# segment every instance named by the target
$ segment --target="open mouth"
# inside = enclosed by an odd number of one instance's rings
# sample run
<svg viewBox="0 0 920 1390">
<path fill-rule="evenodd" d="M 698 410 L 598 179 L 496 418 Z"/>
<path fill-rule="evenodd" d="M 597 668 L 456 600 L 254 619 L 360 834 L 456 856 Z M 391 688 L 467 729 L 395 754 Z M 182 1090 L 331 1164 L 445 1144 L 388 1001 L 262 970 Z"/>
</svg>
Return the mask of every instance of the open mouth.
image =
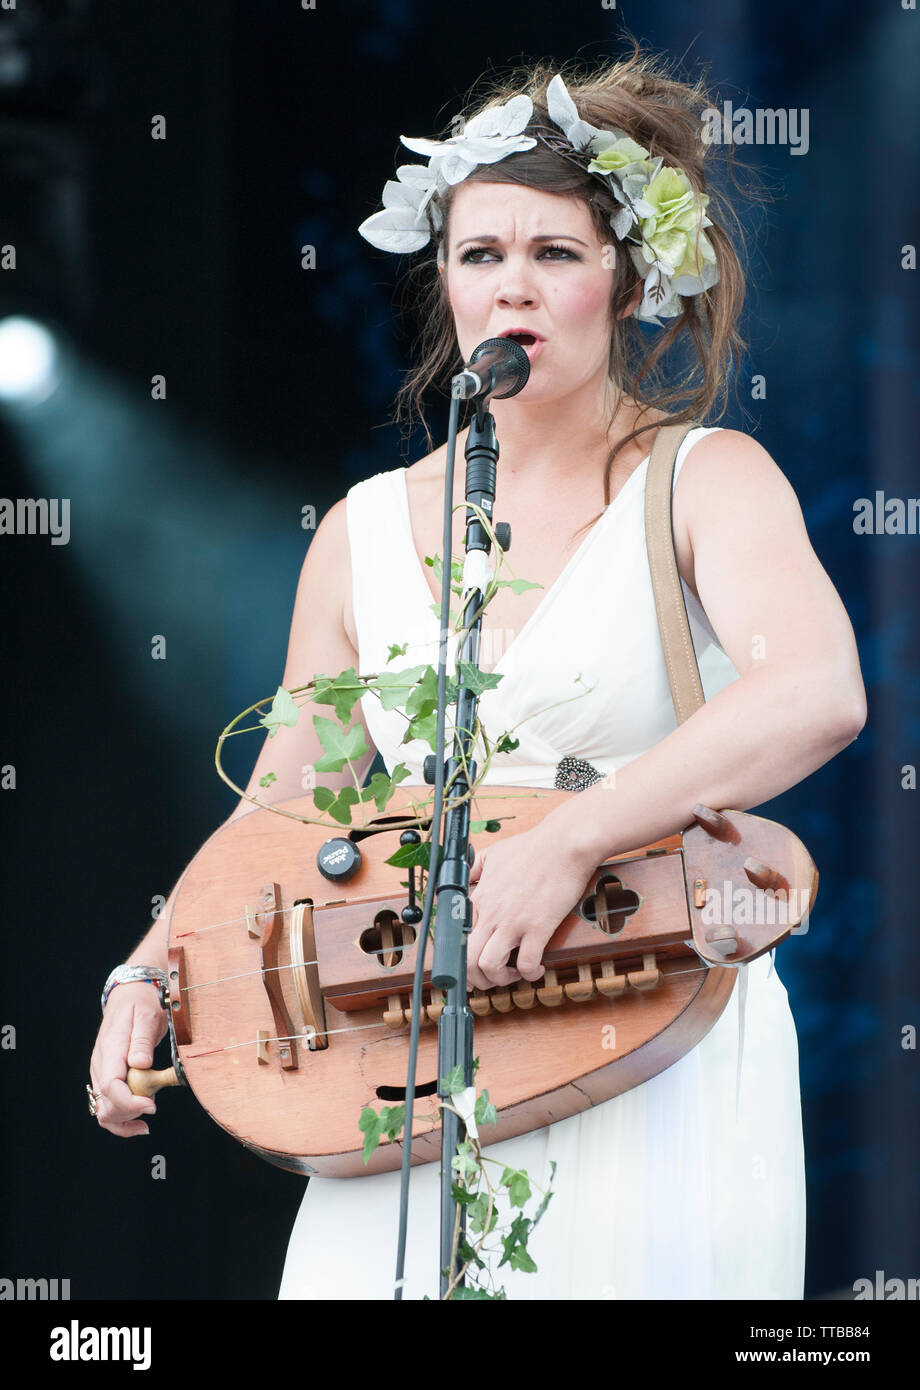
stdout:
<svg viewBox="0 0 920 1390">
<path fill-rule="evenodd" d="M 525 332 L 523 333 L 513 333 L 505 335 L 524 346 L 530 346 L 534 344 L 536 340 L 535 335 Z"/>
</svg>

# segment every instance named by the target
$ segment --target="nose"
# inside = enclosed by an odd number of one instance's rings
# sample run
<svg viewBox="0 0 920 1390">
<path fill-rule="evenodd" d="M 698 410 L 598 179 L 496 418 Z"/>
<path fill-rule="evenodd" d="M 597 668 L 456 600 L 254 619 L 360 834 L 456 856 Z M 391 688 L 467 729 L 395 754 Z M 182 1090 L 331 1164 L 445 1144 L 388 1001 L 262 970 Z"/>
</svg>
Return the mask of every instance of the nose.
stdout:
<svg viewBox="0 0 920 1390">
<path fill-rule="evenodd" d="M 496 288 L 496 302 L 501 305 L 512 306 L 533 306 L 538 299 L 532 270 L 525 253 L 508 252 L 501 263 L 501 271 Z"/>
</svg>

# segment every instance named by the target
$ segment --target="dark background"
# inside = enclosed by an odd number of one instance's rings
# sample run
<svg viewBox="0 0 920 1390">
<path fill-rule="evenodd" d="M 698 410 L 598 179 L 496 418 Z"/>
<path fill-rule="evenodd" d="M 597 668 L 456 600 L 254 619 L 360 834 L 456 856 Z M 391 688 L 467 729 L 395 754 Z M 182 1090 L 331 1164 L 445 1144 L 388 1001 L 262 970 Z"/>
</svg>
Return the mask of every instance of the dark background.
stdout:
<svg viewBox="0 0 920 1390">
<path fill-rule="evenodd" d="M 902 247 L 918 241 L 918 13 L 895 0 L 760 4 L 755 0 L 625 0 L 619 5 L 506 0 L 478 31 L 461 6 L 420 0 L 333 3 L 133 4 L 24 1 L 0 15 L 0 243 L 17 245 L 17 270 L 0 272 L 0 314 L 24 313 L 51 324 L 62 343 L 60 386 L 39 406 L 5 405 L 0 416 L 1 495 L 71 498 L 71 543 L 52 547 L 47 536 L 1 536 L 4 672 L 0 764 L 16 766 L 16 788 L 1 792 L 5 956 L 0 1023 L 16 1026 L 16 1050 L 0 1050 L 4 1118 L 2 1276 L 70 1278 L 72 1298 L 274 1298 L 303 1180 L 265 1165 L 221 1133 L 186 1092 L 163 1097 L 149 1138 L 120 1143 L 88 1119 L 84 1089 L 103 979 L 142 936 L 154 902 L 234 804 L 211 764 L 218 729 L 280 679 L 294 588 L 306 543 L 302 507 L 322 513 L 356 481 L 426 452 L 387 421 L 393 395 L 410 361 L 412 324 L 397 316 L 399 259 L 374 251 L 356 232 L 395 169 L 398 134 L 435 135 L 483 69 L 535 58 L 617 57 L 622 27 L 710 77 L 721 99 L 752 107 L 808 108 L 810 151 L 794 157 L 786 146 L 743 149 L 776 191 L 765 217 L 750 219 L 752 284 L 744 325 L 751 347 L 737 403 L 721 423 L 755 433 L 795 486 L 815 549 L 846 605 L 857 635 L 870 706 L 866 729 L 843 754 L 761 812 L 793 828 L 817 860 L 822 882 L 811 928 L 778 955 L 799 1032 L 808 1178 L 808 1297 L 845 1296 L 857 1277 L 918 1277 L 918 1062 L 901 1031 L 920 1022 L 916 912 L 917 792 L 902 787 L 902 770 L 919 756 L 917 536 L 854 535 L 854 499 L 917 494 L 917 272 L 902 268 Z M 447 407 L 433 400 L 432 429 L 443 440 Z M 151 376 L 166 376 L 167 400 L 150 400 Z M 245 779 L 256 740 L 230 766 Z M 153 634 L 166 636 L 167 660 L 151 660 Z M 302 245 L 317 247 L 316 269 L 300 269 Z M 166 1157 L 166 1181 L 151 1180 L 152 1155 Z M 150 120 L 165 115 L 167 140 L 150 139 Z M 752 375 L 766 377 L 766 400 L 750 399 Z"/>
</svg>

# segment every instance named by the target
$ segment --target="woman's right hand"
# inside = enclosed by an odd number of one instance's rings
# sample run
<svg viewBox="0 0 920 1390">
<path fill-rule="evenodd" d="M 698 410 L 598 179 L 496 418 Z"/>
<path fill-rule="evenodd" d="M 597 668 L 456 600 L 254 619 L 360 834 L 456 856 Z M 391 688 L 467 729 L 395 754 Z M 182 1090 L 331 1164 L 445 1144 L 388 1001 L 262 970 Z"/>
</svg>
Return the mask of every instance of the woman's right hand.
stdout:
<svg viewBox="0 0 920 1390">
<path fill-rule="evenodd" d="M 125 1078 L 130 1067 L 146 1069 L 152 1066 L 154 1048 L 167 1030 L 166 1015 L 160 1004 L 156 984 L 141 981 L 116 986 L 109 995 L 91 1059 L 90 1070 L 92 1090 L 100 1095 L 96 1102 L 98 1123 L 104 1128 L 123 1138 L 149 1133 L 149 1127 L 141 1117 L 156 1112 L 156 1105 L 152 1098 L 134 1095 L 127 1086 Z"/>
</svg>

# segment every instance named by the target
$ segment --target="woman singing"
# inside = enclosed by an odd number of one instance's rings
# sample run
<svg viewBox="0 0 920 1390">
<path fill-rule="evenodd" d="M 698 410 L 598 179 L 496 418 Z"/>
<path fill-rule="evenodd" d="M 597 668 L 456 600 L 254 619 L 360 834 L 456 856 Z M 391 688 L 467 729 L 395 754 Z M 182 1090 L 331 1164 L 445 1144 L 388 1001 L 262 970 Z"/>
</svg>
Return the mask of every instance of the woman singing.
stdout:
<svg viewBox="0 0 920 1390">
<path fill-rule="evenodd" d="M 402 138 L 422 163 L 402 166 L 360 232 L 380 249 L 427 253 L 420 362 L 400 392 L 400 407 L 417 408 L 428 385 L 444 386 L 484 339 L 514 335 L 530 357 L 530 379 L 517 396 L 490 401 L 500 445 L 495 516 L 511 525 L 513 573 L 539 585 L 518 594 L 501 587 L 485 611 L 480 665 L 503 679 L 480 699 L 480 718 L 490 732 L 516 726 L 519 746 L 495 761 L 485 781 L 528 788 L 563 786 L 570 767 L 589 770 L 583 788 L 530 829 L 490 845 L 474 862 L 468 984 L 482 989 L 541 977 L 544 945 L 602 860 L 687 828 L 695 804 L 742 810 L 762 804 L 804 779 L 850 744 L 865 722 L 865 698 L 853 632 L 839 597 L 811 547 L 795 493 L 770 455 L 747 434 L 713 425 L 691 428 L 676 457 L 672 506 L 676 556 L 706 703 L 677 725 L 654 607 L 644 528 L 645 472 L 660 423 L 699 422 L 721 412 L 738 354 L 743 278 L 726 208 L 707 179 L 713 153 L 701 137 L 707 93 L 671 77 L 661 61 L 635 51 L 626 61 L 567 76 L 542 65 L 514 74 L 440 141 Z M 555 1161 L 554 1195 L 530 1246 L 537 1273 L 500 1271 L 511 1299 L 802 1299 L 805 1240 L 804 1157 L 795 1024 L 771 954 L 754 960 L 709 1034 L 663 1073 L 586 1112 L 485 1149 L 544 1186 Z M 323 518 L 306 555 L 294 607 L 284 684 L 287 690 L 322 672 L 381 670 L 392 642 L 409 642 L 414 660 L 437 662 L 439 589 L 425 558 L 441 552 L 445 448 L 356 484 Z M 310 1181 L 291 1237 L 280 1290 L 281 1298 L 364 1299 L 392 1297 L 399 1173 Z M 129 958 L 140 978 L 114 974 L 90 1070 L 99 1122 L 116 1135 L 145 1134 L 153 1103 L 128 1091 L 127 1066 L 148 1067 L 165 1022 L 147 970 L 165 966 L 167 912 Z M 438 1163 L 413 1169 L 405 1297 L 437 1296 Z M 309 719 L 263 747 L 247 790 L 273 770 L 272 801 L 302 795 L 301 772 L 322 754 Z M 367 695 L 356 709 L 367 739 L 362 777 L 379 751 L 389 771 L 402 760 L 421 786 L 425 743 L 400 744 L 405 722 Z M 456 472 L 453 554 L 463 554 L 465 480 Z M 587 694 L 570 699 L 579 674 Z M 321 779 L 336 790 L 346 772 Z"/>
</svg>

